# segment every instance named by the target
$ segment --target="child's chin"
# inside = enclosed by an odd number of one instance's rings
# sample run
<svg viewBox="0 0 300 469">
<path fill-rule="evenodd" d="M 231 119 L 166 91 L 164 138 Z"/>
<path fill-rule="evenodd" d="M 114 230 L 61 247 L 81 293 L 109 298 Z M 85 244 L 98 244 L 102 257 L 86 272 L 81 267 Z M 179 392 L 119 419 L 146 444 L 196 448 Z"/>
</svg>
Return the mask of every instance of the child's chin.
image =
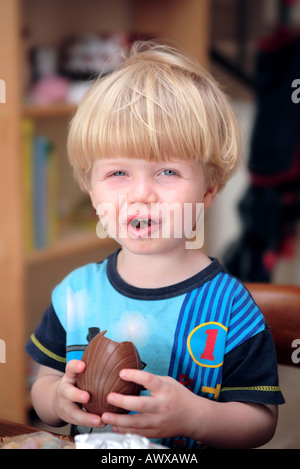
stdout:
<svg viewBox="0 0 300 469">
<path fill-rule="evenodd" d="M 121 239 L 117 240 L 122 247 L 126 249 L 132 253 L 139 254 L 162 254 L 166 253 L 171 250 L 178 247 L 183 243 L 182 239 L 181 242 L 176 241 L 168 239 L 163 239 L 151 238 L 144 238 L 130 239 L 131 238 Z"/>
</svg>

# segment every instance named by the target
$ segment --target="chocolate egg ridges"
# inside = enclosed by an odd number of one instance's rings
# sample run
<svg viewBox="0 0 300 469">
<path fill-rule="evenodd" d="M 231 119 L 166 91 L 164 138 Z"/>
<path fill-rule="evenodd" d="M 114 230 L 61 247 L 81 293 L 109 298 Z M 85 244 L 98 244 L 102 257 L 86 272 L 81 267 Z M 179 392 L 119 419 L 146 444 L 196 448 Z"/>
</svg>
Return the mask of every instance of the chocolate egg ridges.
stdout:
<svg viewBox="0 0 300 469">
<path fill-rule="evenodd" d="M 119 413 L 127 413 L 126 410 L 118 408 L 107 403 L 106 398 L 108 393 L 113 392 L 129 395 L 139 395 L 142 387 L 135 383 L 124 381 L 119 376 L 120 371 L 124 368 L 142 369 L 142 364 L 137 350 L 132 342 L 123 342 L 119 343 L 111 340 L 103 335 L 108 331 L 103 331 L 92 339 L 86 348 L 81 359 L 86 363 L 86 370 L 82 373 L 78 374 L 77 385 L 80 389 L 87 390 L 90 394 L 90 400 L 84 406 L 87 411 L 101 415 L 104 411 Z"/>
</svg>

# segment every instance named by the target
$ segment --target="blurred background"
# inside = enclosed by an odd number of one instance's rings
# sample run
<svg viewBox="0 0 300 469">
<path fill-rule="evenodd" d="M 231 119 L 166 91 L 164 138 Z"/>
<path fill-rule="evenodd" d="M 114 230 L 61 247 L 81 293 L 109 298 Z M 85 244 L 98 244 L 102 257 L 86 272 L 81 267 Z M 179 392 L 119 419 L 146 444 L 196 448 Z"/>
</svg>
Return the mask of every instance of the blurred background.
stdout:
<svg viewBox="0 0 300 469">
<path fill-rule="evenodd" d="M 134 40 L 155 37 L 170 39 L 181 45 L 209 69 L 229 96 L 241 126 L 243 141 L 243 160 L 237 172 L 206 215 L 205 232 L 205 251 L 212 256 L 217 256 L 231 273 L 242 280 L 300 285 L 300 237 L 299 233 L 300 201 L 300 0 L 0 0 L 0 77 L 2 86 L 0 100 L 0 155 L 1 161 L 0 188 L 0 338 L 5 344 L 5 358 L 0 359 L 0 418 L 40 425 L 31 408 L 29 391 L 36 369 L 24 354 L 24 345 L 49 303 L 53 287 L 72 269 L 87 262 L 103 259 L 117 247 L 112 240 L 97 238 L 95 229 L 97 220 L 86 195 L 77 187 L 67 160 L 66 141 L 69 123 L 78 103 L 99 71 L 110 72 L 117 63 L 117 51 Z M 287 401 L 280 411 L 280 424 L 274 439 L 267 447 L 282 448 L 300 448 L 299 370 L 280 366 L 280 382 Z"/>
</svg>

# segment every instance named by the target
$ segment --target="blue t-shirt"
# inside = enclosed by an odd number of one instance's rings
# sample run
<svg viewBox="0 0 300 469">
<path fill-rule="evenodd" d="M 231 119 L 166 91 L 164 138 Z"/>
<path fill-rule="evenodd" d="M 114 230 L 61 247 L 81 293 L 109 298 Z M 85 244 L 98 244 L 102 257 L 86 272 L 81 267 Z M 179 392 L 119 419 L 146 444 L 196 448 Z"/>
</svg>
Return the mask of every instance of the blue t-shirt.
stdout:
<svg viewBox="0 0 300 469">
<path fill-rule="evenodd" d="M 64 371 L 66 362 L 72 359 L 80 359 L 93 333 L 106 330 L 106 337 L 119 342 L 132 341 L 138 350 L 146 371 L 159 375 L 170 375 L 199 396 L 222 401 L 241 401 L 265 404 L 280 404 L 284 402 L 278 383 L 275 348 L 263 315 L 247 290 L 237 279 L 226 273 L 218 261 L 214 258 L 210 265 L 189 279 L 173 285 L 156 289 L 143 289 L 131 286 L 122 280 L 116 269 L 117 251 L 101 263 L 90 263 L 71 272 L 53 291 L 51 304 L 37 329 L 28 342 L 26 348 L 32 358 L 43 365 Z M 200 443 L 180 437 L 163 440 L 165 446 L 191 448 L 198 447 Z"/>
</svg>

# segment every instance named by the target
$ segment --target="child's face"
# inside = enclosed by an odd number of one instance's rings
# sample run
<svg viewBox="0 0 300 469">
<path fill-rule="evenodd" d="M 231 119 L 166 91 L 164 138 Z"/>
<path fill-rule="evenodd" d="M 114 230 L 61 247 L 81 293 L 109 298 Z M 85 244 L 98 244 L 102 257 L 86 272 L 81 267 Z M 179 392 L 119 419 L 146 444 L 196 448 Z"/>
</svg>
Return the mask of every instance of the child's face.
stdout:
<svg viewBox="0 0 300 469">
<path fill-rule="evenodd" d="M 122 246 L 132 251 L 140 253 L 155 253 L 162 252 L 171 248 L 182 248 L 193 228 L 197 218 L 196 213 L 199 208 L 208 207 L 211 203 L 216 192 L 216 188 L 206 188 L 202 167 L 199 162 L 182 160 L 148 162 L 142 159 L 118 157 L 98 159 L 93 166 L 90 195 L 94 207 L 97 211 L 99 218 L 109 235 L 116 239 Z"/>
</svg>

